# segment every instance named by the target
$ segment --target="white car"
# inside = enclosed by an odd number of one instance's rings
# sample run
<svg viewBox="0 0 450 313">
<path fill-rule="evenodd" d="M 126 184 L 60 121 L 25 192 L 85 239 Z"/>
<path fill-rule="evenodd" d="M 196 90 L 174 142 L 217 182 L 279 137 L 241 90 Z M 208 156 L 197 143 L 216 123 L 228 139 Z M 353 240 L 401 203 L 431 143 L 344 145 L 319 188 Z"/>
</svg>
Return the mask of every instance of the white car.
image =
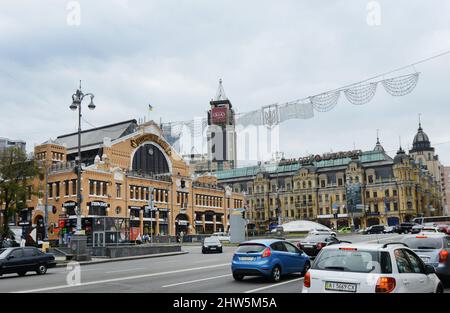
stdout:
<svg viewBox="0 0 450 313">
<path fill-rule="evenodd" d="M 309 231 L 309 235 L 327 235 L 337 236 L 336 232 L 329 229 L 321 229 L 315 228 L 317 229 L 312 229 Z"/>
<path fill-rule="evenodd" d="M 426 226 L 421 229 L 420 233 L 440 233 L 439 229 L 438 227 L 430 226 Z"/>
<path fill-rule="evenodd" d="M 225 242 L 230 242 L 231 238 L 229 237 L 231 236 L 224 232 L 216 232 L 211 235 L 211 237 L 216 237 L 220 240 L 218 241 Z"/>
<path fill-rule="evenodd" d="M 406 245 L 399 243 L 388 243 L 386 244 L 343 244 L 327 246 L 320 252 L 312 266 L 305 276 L 304 281 L 303 293 L 443 293 L 444 287 L 435 273 L 434 267 L 427 265 L 410 249 Z"/>
</svg>

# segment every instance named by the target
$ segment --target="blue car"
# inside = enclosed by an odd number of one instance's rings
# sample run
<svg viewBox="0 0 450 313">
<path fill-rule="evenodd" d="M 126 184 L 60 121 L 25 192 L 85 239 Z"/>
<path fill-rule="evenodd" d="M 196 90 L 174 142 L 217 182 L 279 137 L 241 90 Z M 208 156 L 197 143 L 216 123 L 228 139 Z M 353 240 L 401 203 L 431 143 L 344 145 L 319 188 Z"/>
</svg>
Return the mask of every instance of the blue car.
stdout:
<svg viewBox="0 0 450 313">
<path fill-rule="evenodd" d="M 300 273 L 304 276 L 311 266 L 309 257 L 302 251 L 288 241 L 276 239 L 264 239 L 262 240 L 254 240 L 245 242 L 240 244 L 233 257 L 231 269 L 235 280 L 239 281 L 243 280 L 245 276 L 261 276 L 269 278 L 274 282 L 278 282 L 282 275 L 293 273 Z"/>
</svg>

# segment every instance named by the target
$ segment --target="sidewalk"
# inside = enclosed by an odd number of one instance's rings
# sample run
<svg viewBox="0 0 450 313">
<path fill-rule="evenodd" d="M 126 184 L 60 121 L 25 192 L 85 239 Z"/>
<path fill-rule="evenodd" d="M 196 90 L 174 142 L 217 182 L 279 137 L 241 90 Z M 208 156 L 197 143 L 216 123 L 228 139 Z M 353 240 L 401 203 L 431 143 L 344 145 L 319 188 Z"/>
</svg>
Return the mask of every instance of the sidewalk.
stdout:
<svg viewBox="0 0 450 313">
<path fill-rule="evenodd" d="M 106 263 L 112 262 L 116 262 L 134 260 L 150 258 L 154 258 L 171 256 L 182 255 L 190 252 L 184 251 L 180 252 L 174 252 L 154 254 L 134 256 L 117 258 L 109 258 L 93 257 L 91 261 L 87 261 L 79 262 L 78 261 L 79 265 L 90 265 Z M 65 260 L 65 257 L 55 257 L 56 263 L 57 261 L 56 267 L 64 267 L 72 261 Z"/>
</svg>

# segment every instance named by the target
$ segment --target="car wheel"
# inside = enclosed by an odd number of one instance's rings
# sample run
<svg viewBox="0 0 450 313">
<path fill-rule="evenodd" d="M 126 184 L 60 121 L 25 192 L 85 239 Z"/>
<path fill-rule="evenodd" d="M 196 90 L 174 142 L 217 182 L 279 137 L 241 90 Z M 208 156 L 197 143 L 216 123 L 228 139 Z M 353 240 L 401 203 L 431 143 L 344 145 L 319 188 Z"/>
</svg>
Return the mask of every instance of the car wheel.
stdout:
<svg viewBox="0 0 450 313">
<path fill-rule="evenodd" d="M 40 264 L 38 267 L 37 271 L 35 272 L 39 275 L 43 275 L 46 274 L 47 270 L 47 265 L 45 264 Z"/>
<path fill-rule="evenodd" d="M 17 273 L 20 277 L 22 277 L 26 275 L 26 272 L 25 271 L 22 271 Z"/>
<path fill-rule="evenodd" d="M 444 291 L 443 285 L 441 284 L 439 284 L 436 290 L 436 293 L 443 293 Z"/>
<path fill-rule="evenodd" d="M 310 269 L 311 265 L 309 261 L 307 261 L 304 266 L 302 273 L 301 271 L 301 276 L 305 276 L 309 269 Z"/>
<path fill-rule="evenodd" d="M 242 281 L 244 279 L 244 275 L 242 274 L 233 273 L 233 278 L 237 281 Z"/>
<path fill-rule="evenodd" d="M 271 275 L 271 280 L 274 282 L 279 282 L 281 278 L 281 270 L 280 266 L 276 265 L 272 270 Z"/>
</svg>

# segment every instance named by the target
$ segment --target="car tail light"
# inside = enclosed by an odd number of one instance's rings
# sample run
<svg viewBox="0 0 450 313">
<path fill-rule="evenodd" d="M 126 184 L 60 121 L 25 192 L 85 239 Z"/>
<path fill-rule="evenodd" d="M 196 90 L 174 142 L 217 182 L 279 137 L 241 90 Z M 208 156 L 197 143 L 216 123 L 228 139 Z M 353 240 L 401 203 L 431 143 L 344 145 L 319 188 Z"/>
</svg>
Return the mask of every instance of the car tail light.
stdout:
<svg viewBox="0 0 450 313">
<path fill-rule="evenodd" d="M 390 277 L 380 277 L 377 282 L 375 291 L 377 292 L 375 293 L 389 293 L 393 291 L 395 289 L 396 285 L 396 281 L 394 278 Z"/>
<path fill-rule="evenodd" d="M 266 258 L 271 256 L 271 252 L 270 248 L 267 248 L 263 251 L 262 258 Z"/>
<path fill-rule="evenodd" d="M 319 250 L 323 248 L 324 244 L 322 243 L 318 243 L 316 246 L 317 249 Z"/>
<path fill-rule="evenodd" d="M 445 263 L 447 261 L 449 253 L 447 250 L 441 250 L 439 254 L 439 263 Z"/>
<path fill-rule="evenodd" d="M 350 251 L 357 251 L 357 249 L 355 248 L 347 248 L 343 247 L 345 248 L 339 248 L 339 250 Z"/>
<path fill-rule="evenodd" d="M 421 236 L 416 236 L 416 238 L 427 238 L 429 237 L 425 236 L 419 235 Z"/>
<path fill-rule="evenodd" d="M 310 272 L 307 272 L 304 277 L 304 287 L 306 288 L 310 288 L 311 284 L 311 281 Z"/>
</svg>

